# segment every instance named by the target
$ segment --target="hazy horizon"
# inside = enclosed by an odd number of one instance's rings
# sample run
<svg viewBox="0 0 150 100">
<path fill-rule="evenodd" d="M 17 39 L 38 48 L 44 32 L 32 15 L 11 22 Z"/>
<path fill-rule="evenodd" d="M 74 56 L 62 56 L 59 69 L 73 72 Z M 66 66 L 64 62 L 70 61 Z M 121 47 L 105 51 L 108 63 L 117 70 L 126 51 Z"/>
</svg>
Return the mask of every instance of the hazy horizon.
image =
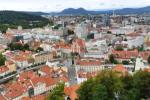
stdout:
<svg viewBox="0 0 150 100">
<path fill-rule="evenodd" d="M 113 9 L 130 8 L 137 8 L 141 7 L 150 6 L 150 0 L 118 0 L 86 0 L 58 0 L 60 1 L 52 0 L 4 0 L 0 0 L 0 10 L 6 10 L 23 11 L 33 11 L 50 12 L 58 12 L 64 10 L 62 9 L 71 8 L 83 8 L 89 10 L 106 10 Z"/>
</svg>

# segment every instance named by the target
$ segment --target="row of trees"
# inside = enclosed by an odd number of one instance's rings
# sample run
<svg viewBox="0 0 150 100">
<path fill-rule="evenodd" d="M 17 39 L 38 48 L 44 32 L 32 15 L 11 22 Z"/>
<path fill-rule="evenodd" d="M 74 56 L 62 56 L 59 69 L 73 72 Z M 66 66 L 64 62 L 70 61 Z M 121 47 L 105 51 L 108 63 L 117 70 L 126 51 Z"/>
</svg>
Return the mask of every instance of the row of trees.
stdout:
<svg viewBox="0 0 150 100">
<path fill-rule="evenodd" d="M 10 43 L 9 45 L 8 43 L 8 49 L 13 50 L 30 50 L 29 45 L 27 44 L 14 43 Z"/>
<path fill-rule="evenodd" d="M 20 50 L 25 51 L 26 50 L 30 50 L 34 52 L 38 52 L 36 53 L 43 51 L 43 48 L 39 47 L 35 50 L 33 50 L 28 46 L 30 45 L 26 44 L 15 43 L 16 42 L 8 44 L 8 49 L 13 50 Z"/>
<path fill-rule="evenodd" d="M 111 71 L 104 71 L 100 73 L 96 78 L 92 78 L 82 84 L 79 90 L 77 91 L 78 97 L 79 100 L 137 100 L 146 99 L 150 98 L 150 74 L 149 72 L 145 72 L 141 71 L 138 72 L 132 76 L 131 75 L 121 76 L 121 78 L 118 74 L 118 73 Z"/>
</svg>

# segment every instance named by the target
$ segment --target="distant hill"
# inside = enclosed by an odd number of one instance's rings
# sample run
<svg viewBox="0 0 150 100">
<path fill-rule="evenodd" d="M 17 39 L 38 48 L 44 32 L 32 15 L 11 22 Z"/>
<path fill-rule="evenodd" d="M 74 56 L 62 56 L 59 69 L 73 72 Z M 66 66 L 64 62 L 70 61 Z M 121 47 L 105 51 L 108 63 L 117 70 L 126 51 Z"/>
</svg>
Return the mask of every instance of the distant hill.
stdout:
<svg viewBox="0 0 150 100">
<path fill-rule="evenodd" d="M 80 15 L 95 14 L 112 14 L 113 12 L 113 10 L 109 10 L 101 11 L 103 10 L 96 11 L 92 11 L 86 10 L 83 8 L 73 9 L 75 8 L 68 8 L 66 9 L 65 9 L 62 11 L 58 13 L 51 13 L 49 14 L 56 15 Z M 117 14 L 137 14 L 150 13 L 150 6 L 146 7 L 138 8 L 130 8 L 116 9 L 115 12 Z"/>
<path fill-rule="evenodd" d="M 48 24 L 49 22 L 49 20 L 40 16 L 36 15 L 33 15 L 22 12 L 10 11 L 0 11 L 0 31 L 5 31 L 8 27 L 12 28 L 16 28 L 20 25 L 24 28 L 31 28 L 38 27 L 42 27 Z"/>
<path fill-rule="evenodd" d="M 31 12 L 27 11 L 29 12 L 25 12 L 23 13 L 34 15 L 38 16 L 45 15 L 49 15 L 49 13 L 41 12 Z"/>
<path fill-rule="evenodd" d="M 150 13 L 150 6 L 146 6 L 148 7 L 136 8 L 127 8 L 115 10 L 116 13 L 121 14 L 137 14 Z"/>
<path fill-rule="evenodd" d="M 88 11 L 83 8 L 73 9 L 75 8 L 67 8 L 69 9 L 65 9 L 61 12 L 59 13 L 62 14 L 88 14 L 90 12 Z"/>
</svg>

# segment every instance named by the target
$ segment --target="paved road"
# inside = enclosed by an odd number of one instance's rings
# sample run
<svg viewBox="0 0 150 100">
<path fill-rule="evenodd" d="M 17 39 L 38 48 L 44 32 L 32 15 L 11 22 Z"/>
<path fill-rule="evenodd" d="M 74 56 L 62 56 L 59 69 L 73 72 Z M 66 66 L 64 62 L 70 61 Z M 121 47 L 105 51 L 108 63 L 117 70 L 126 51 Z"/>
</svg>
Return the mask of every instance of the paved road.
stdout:
<svg viewBox="0 0 150 100">
<path fill-rule="evenodd" d="M 0 84 L 1 84 L 14 78 L 15 77 L 17 77 L 15 76 L 22 72 L 26 71 L 33 70 L 41 68 L 44 64 L 41 65 L 39 65 L 35 67 L 25 68 L 27 69 L 21 69 L 17 70 L 17 73 L 11 75 L 2 79 L 0 79 Z"/>
<path fill-rule="evenodd" d="M 71 85 L 77 84 L 76 75 L 75 67 L 72 66 L 68 68 L 68 73 L 70 86 Z"/>
<path fill-rule="evenodd" d="M 68 72 L 69 84 L 72 85 L 77 84 L 76 75 L 75 67 L 72 65 L 72 61 L 73 60 L 69 59 L 65 61 L 64 64 L 67 68 L 68 66 Z"/>
<path fill-rule="evenodd" d="M 18 74 L 16 73 L 14 74 L 13 74 L 9 76 L 2 79 L 0 79 L 0 84 L 4 83 L 5 82 L 10 80 Z"/>
</svg>

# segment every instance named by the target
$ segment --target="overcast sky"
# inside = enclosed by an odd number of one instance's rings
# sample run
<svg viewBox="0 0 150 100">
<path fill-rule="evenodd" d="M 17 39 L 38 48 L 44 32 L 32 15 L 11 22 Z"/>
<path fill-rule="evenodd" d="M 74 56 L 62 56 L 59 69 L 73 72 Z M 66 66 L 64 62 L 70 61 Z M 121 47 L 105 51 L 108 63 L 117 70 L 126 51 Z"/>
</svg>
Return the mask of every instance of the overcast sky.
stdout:
<svg viewBox="0 0 150 100">
<path fill-rule="evenodd" d="M 56 11 L 60 11 L 66 8 L 77 8 L 82 7 L 89 10 L 96 10 L 113 9 L 120 8 L 135 7 L 139 7 L 150 6 L 150 0 L 0 0 L 0 10 L 9 10 L 26 11 L 43 11 L 47 12 Z"/>
</svg>

